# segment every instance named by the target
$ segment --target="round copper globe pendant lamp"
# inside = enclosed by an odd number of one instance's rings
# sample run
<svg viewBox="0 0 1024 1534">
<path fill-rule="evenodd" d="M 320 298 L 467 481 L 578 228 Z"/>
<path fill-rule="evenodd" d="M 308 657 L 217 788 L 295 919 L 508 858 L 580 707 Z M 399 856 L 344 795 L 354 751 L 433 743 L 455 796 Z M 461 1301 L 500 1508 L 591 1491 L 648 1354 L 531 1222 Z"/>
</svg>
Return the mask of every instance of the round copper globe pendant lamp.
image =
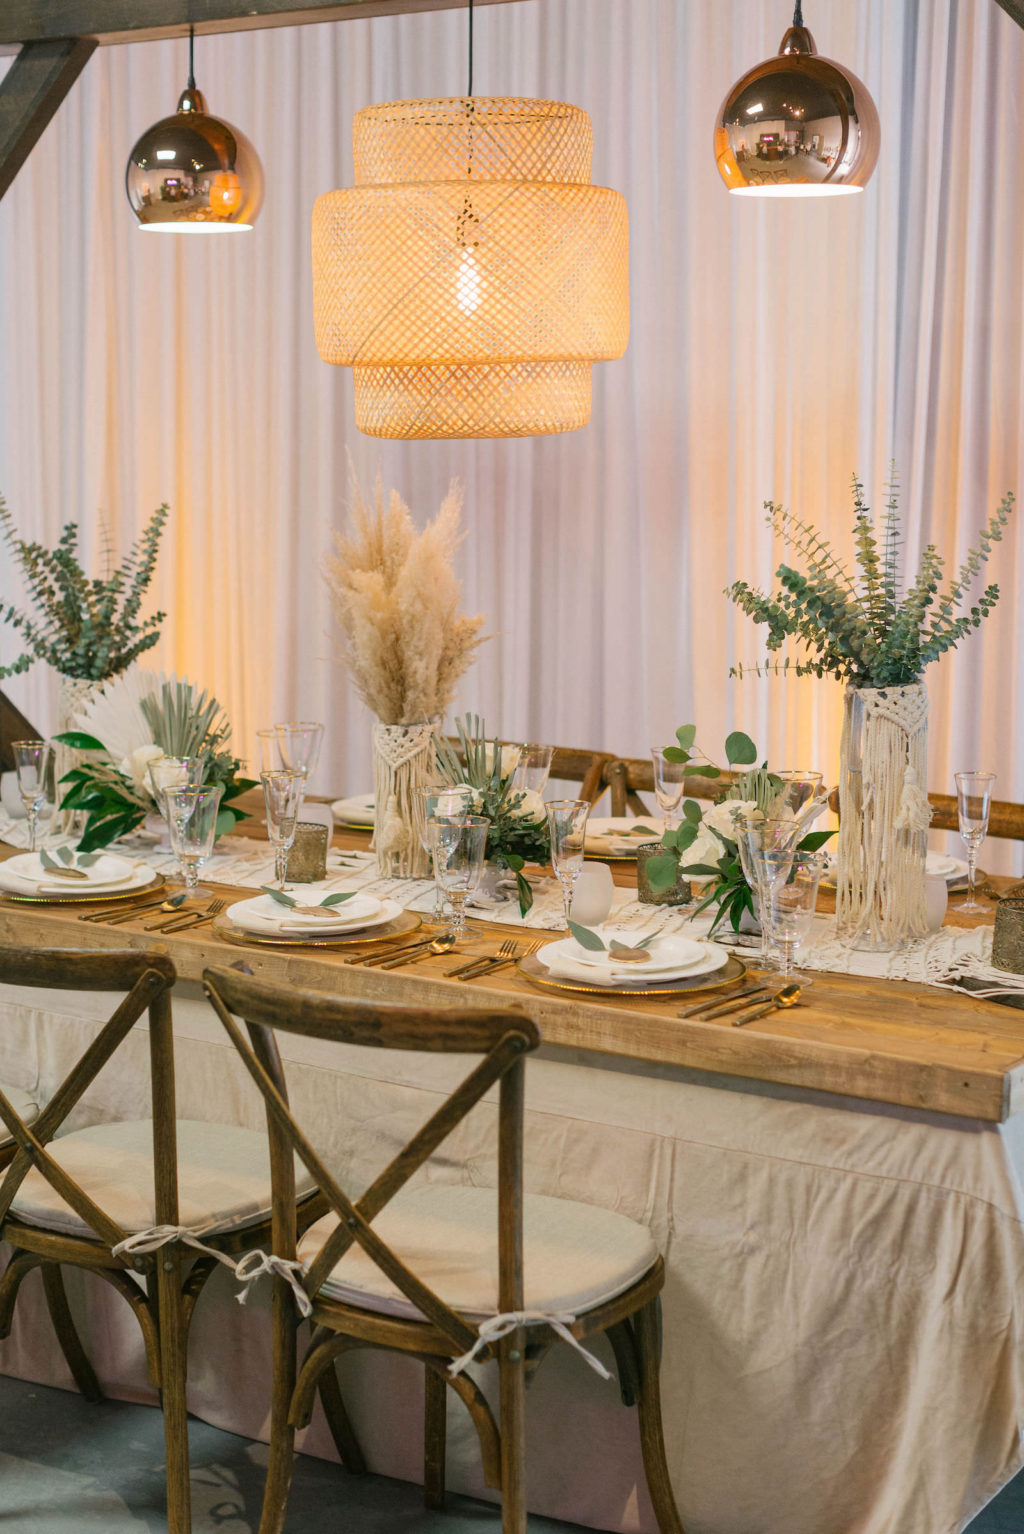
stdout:
<svg viewBox="0 0 1024 1534">
<path fill-rule="evenodd" d="M 195 28 L 189 27 L 189 79 L 173 116 L 162 119 L 147 130 L 134 145 L 126 169 L 126 194 L 141 228 L 148 231 L 222 233 L 251 229 L 261 205 L 263 193 L 262 167 L 253 145 L 237 128 L 208 114 L 204 95 L 196 88 L 193 65 Z"/>
<path fill-rule="evenodd" d="M 590 184 L 592 132 L 588 113 L 562 102 L 472 96 L 472 5 L 469 1 L 470 76 L 465 98 L 390 102 L 365 108 L 354 116 L 355 186 L 318 197 L 313 216 L 313 276 L 316 341 L 323 361 L 354 368 L 356 427 L 370 435 L 401 439 L 513 437 L 570 431 L 586 425 L 591 409 L 591 364 L 622 355 L 628 340 L 628 221 L 622 194 Z"/>
<path fill-rule="evenodd" d="M 731 192 L 759 196 L 824 196 L 861 192 L 874 170 L 879 150 L 879 119 L 873 99 L 864 84 L 847 67 L 818 55 L 812 33 L 803 25 L 801 0 L 797 0 L 792 25 L 785 33 L 778 54 L 747 72 L 730 90 L 719 113 L 715 129 L 715 154 L 720 174 Z"/>
</svg>

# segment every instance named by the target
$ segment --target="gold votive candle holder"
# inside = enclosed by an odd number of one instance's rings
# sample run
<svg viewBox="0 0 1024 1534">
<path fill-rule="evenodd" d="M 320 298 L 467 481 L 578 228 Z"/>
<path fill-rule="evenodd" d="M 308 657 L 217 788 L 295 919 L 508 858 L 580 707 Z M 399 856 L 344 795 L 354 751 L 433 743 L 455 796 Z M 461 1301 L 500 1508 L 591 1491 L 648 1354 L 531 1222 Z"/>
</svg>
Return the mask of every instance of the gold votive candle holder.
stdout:
<svg viewBox="0 0 1024 1534">
<path fill-rule="evenodd" d="M 294 843 L 288 855 L 287 876 L 289 880 L 299 883 L 314 882 L 324 879 L 327 873 L 326 862 L 329 834 L 327 826 L 323 824 L 299 822 L 296 827 Z"/>
<path fill-rule="evenodd" d="M 673 853 L 659 842 L 641 843 L 636 850 L 638 899 L 645 904 L 675 906 L 688 904 L 692 897 L 691 882 L 679 872 L 674 884 L 665 889 L 652 890 L 647 876 L 646 865 L 651 858 L 665 854 L 674 856 L 678 866 L 680 861 L 678 852 Z"/>
</svg>

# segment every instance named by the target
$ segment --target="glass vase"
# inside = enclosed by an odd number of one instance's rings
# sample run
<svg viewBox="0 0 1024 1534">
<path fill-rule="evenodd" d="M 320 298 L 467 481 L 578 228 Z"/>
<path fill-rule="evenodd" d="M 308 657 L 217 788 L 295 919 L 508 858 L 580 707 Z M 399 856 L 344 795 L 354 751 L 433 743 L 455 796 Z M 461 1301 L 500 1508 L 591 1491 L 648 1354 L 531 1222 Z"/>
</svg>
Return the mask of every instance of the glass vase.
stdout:
<svg viewBox="0 0 1024 1534">
<path fill-rule="evenodd" d="M 86 753 L 58 743 L 54 748 L 54 780 L 57 807 L 49 829 L 64 836 L 78 837 L 87 818 L 84 811 L 59 809 L 61 797 L 71 785 L 61 785 L 61 778 L 88 758 Z M 98 680 L 70 677 L 58 672 L 57 734 L 67 733 L 80 728 L 75 717 L 92 699 L 104 684 Z"/>
<path fill-rule="evenodd" d="M 845 945 L 867 951 L 892 951 L 910 946 L 928 932 L 925 872 L 928 827 L 931 815 L 926 793 L 928 704 L 925 684 L 918 682 L 900 687 L 846 688 L 839 782 L 840 815 L 836 904 L 837 934 Z"/>
</svg>

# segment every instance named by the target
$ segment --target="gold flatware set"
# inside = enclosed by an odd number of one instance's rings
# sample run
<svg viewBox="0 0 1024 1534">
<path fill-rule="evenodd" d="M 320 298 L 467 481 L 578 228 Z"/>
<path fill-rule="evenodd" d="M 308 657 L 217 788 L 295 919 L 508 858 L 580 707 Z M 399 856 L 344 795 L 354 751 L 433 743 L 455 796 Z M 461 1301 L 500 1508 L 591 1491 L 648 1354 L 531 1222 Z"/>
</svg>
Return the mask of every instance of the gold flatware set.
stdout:
<svg viewBox="0 0 1024 1534">
<path fill-rule="evenodd" d="M 765 983 L 747 987 L 724 1000 L 720 1000 L 712 1004 L 703 1003 L 683 1009 L 676 1014 L 680 1017 L 704 1022 L 728 1016 L 732 1027 L 742 1027 L 778 1009 L 784 1010 L 799 1004 L 801 989 L 800 984 L 790 983 L 773 992 Z"/>
</svg>

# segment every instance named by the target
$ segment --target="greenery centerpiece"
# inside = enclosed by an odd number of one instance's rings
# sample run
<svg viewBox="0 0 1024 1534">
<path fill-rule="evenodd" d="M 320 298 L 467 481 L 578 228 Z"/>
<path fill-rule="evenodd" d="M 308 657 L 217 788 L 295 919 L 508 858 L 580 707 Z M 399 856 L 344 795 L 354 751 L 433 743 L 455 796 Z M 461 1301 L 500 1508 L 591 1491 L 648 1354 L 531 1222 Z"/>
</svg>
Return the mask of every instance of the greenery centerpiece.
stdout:
<svg viewBox="0 0 1024 1534">
<path fill-rule="evenodd" d="M 79 728 L 56 737 L 65 745 L 90 754 L 60 779 L 65 788 L 60 808 L 85 813 L 85 824 L 78 848 L 89 853 L 138 828 L 150 814 L 163 812 L 153 792 L 148 770 L 150 763 L 161 756 L 197 757 L 203 761 L 202 783 L 222 786 L 223 794 L 217 824 L 218 837 L 248 815 L 232 802 L 256 784 L 238 775 L 241 763 L 229 750 L 230 726 L 219 702 L 186 680 L 157 676 L 134 668 L 105 685 L 75 718 Z"/>
<path fill-rule="evenodd" d="M 456 723 L 460 752 L 442 737 L 437 740 L 437 765 L 445 780 L 455 786 L 466 784 L 474 790 L 470 813 L 486 817 L 490 822 L 487 839 L 486 858 L 500 871 L 508 871 L 515 879 L 521 914 L 525 915 L 533 905 L 533 891 L 523 872 L 526 863 L 544 863 L 549 859 L 550 849 L 546 810 L 542 796 L 535 791 L 512 788 L 519 751 L 508 752 L 497 739 L 488 742 L 485 724 L 478 716 L 468 714 Z"/>
<path fill-rule="evenodd" d="M 840 935 L 857 946 L 884 949 L 902 945 L 927 931 L 924 877 L 927 829 L 931 813 L 927 798 L 927 699 L 923 670 L 979 626 L 998 600 L 999 586 L 989 583 L 969 606 L 969 593 L 1013 512 L 1014 497 L 1007 493 L 956 573 L 944 582 L 945 562 L 932 543 L 923 548 L 916 577 L 906 585 L 901 575 L 901 526 L 896 482 L 891 480 L 882 521 L 877 525 L 865 501 L 862 484 L 853 477 L 855 563 L 852 567 L 815 528 L 772 501 L 765 504 L 769 526 L 789 545 L 802 564 L 783 563 L 776 569 L 777 589 L 769 594 L 738 580 L 726 592 L 754 622 L 768 626 L 768 650 L 779 651 L 789 639 L 797 642 L 803 654 L 749 668 L 760 674 L 776 672 L 835 677 L 846 684 L 840 779 L 840 824 L 837 918 Z"/>
<path fill-rule="evenodd" d="M 725 745 L 728 776 L 696 747 L 696 725 L 686 724 L 676 731 L 678 745 L 665 749 L 666 758 L 685 766 L 687 777 L 723 780 L 721 791 L 708 806 L 693 798 L 684 799 L 682 824 L 665 830 L 661 844 L 665 851 L 647 860 L 647 879 L 655 892 L 672 888 L 680 874 L 693 876 L 707 885 L 693 915 L 713 905 L 717 908 L 711 928 L 712 934 L 726 920 L 736 932 L 746 916 L 756 915 L 754 893 L 744 873 L 736 836 L 737 819 L 756 819 L 793 818 L 808 828 L 824 807 L 824 796 L 812 799 L 794 815 L 783 807 L 787 785 L 764 764 L 757 766 L 758 750 L 751 738 L 739 730 L 728 735 Z M 816 851 L 834 835 L 833 831 L 809 832 L 797 843 L 800 851 Z"/>
</svg>

